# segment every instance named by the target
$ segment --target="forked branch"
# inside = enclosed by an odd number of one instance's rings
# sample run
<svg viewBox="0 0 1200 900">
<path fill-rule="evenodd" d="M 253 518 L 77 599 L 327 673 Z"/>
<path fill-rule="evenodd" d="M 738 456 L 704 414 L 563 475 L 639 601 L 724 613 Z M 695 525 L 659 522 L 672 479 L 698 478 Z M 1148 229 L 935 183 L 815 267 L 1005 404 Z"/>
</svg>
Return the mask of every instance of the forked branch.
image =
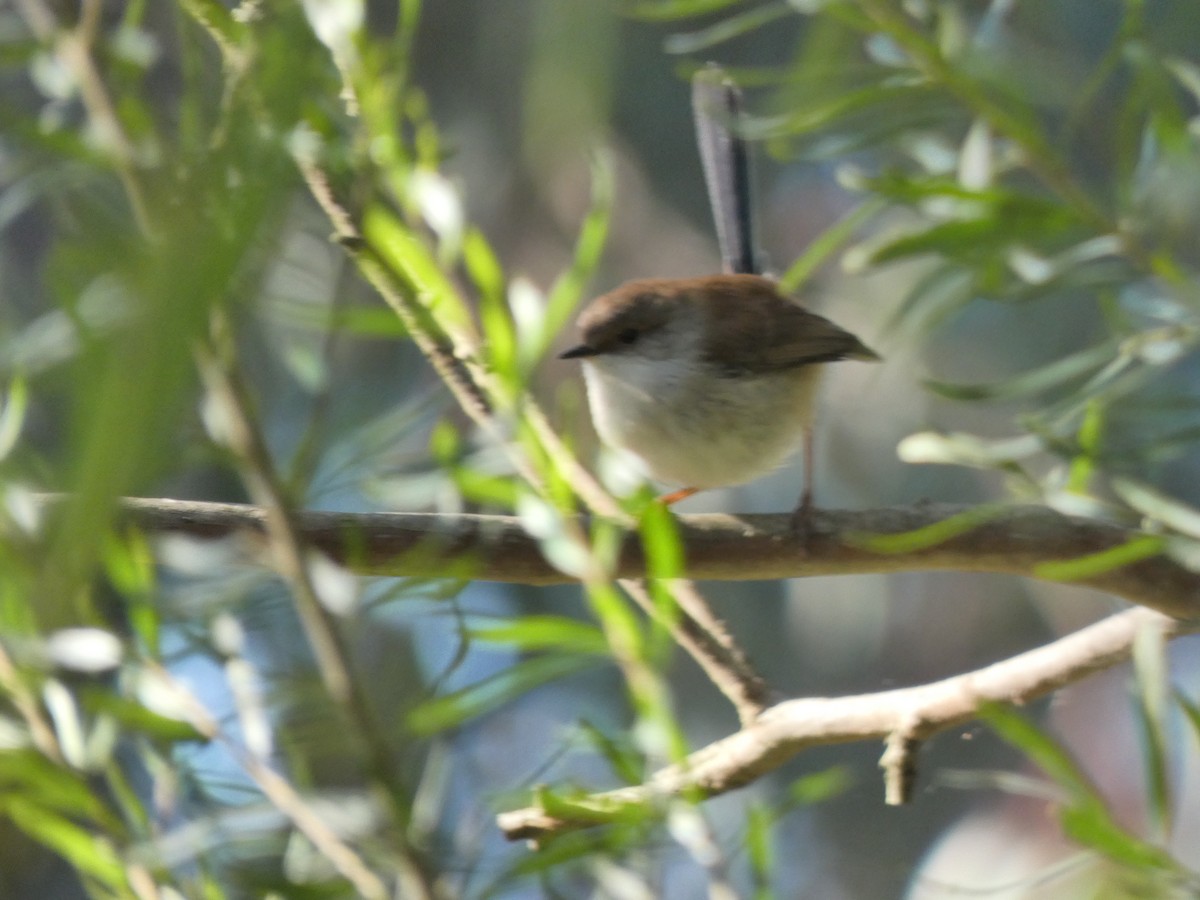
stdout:
<svg viewBox="0 0 1200 900">
<path fill-rule="evenodd" d="M 1024 703 L 1128 659 L 1136 636 L 1142 628 L 1161 628 L 1169 637 L 1185 633 L 1198 627 L 1138 607 L 1110 617 L 1046 645 L 983 668 L 929 684 L 857 696 L 791 699 L 769 708 L 752 724 L 691 754 L 683 763 L 658 771 L 644 784 L 591 795 L 582 800 L 549 803 L 499 814 L 497 822 L 507 838 L 538 840 L 555 834 L 598 825 L 634 810 L 644 813 L 685 794 L 690 799 L 714 796 L 744 785 L 777 768 L 807 748 L 821 745 L 866 740 L 888 740 L 888 751 L 880 762 L 888 771 L 889 786 L 913 771 L 913 753 L 923 739 L 973 719 L 984 704 L 995 702 Z M 889 803 L 904 799 L 889 792 Z"/>
</svg>

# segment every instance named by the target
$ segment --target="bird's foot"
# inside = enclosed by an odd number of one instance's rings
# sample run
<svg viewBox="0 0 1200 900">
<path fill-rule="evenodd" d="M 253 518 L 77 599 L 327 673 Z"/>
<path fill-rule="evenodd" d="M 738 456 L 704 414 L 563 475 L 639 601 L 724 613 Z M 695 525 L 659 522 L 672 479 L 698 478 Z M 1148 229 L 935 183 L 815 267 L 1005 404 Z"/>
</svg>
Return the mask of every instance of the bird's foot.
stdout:
<svg viewBox="0 0 1200 900">
<path fill-rule="evenodd" d="M 811 492 L 806 490 L 800 501 L 790 516 L 789 525 L 792 539 L 796 542 L 802 552 L 806 553 L 811 530 L 812 518 L 815 508 L 813 504 Z"/>
</svg>

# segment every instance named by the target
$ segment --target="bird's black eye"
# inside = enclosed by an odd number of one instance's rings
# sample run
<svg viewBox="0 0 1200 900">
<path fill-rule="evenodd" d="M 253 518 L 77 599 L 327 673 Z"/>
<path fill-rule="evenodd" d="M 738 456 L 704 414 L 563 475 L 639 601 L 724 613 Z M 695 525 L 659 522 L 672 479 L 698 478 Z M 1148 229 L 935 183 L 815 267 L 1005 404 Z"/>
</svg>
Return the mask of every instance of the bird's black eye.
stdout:
<svg viewBox="0 0 1200 900">
<path fill-rule="evenodd" d="M 620 343 L 628 345 L 633 343 L 639 338 L 639 333 L 637 329 L 631 328 L 626 328 L 617 335 L 617 338 Z"/>
</svg>

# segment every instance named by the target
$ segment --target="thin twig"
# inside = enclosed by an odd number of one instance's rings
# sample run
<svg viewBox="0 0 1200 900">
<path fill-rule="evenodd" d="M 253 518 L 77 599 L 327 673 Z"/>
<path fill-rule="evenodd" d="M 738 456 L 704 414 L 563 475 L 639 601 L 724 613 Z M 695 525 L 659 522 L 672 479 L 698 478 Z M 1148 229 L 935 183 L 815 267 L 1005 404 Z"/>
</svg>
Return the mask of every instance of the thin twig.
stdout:
<svg viewBox="0 0 1200 900">
<path fill-rule="evenodd" d="M 39 700 L 24 681 L 4 646 L 0 643 L 0 691 L 4 692 L 28 727 L 34 747 L 50 760 L 59 765 L 65 764 L 64 756 L 55 731 L 44 714 Z"/>
<path fill-rule="evenodd" d="M 678 620 L 674 624 L 673 637 L 700 666 L 712 682 L 732 703 L 743 725 L 749 724 L 766 708 L 769 688 L 762 676 L 755 670 L 742 649 L 733 639 L 725 626 L 699 594 L 691 581 L 676 580 L 667 586 L 678 606 Z M 644 581 L 639 579 L 624 579 L 620 584 L 647 615 L 658 619 L 660 615 Z"/>
<path fill-rule="evenodd" d="M 287 780 L 228 734 L 198 698 L 182 683 L 162 667 L 151 664 L 150 669 L 174 691 L 190 725 L 206 738 L 226 747 L 275 808 L 279 810 L 354 887 L 360 896 L 382 900 L 392 895 L 383 883 L 352 848 L 343 841 Z"/>
<path fill-rule="evenodd" d="M 103 149 L 108 153 L 125 193 L 140 233 L 145 237 L 154 237 L 156 232 L 139 171 L 135 146 L 127 133 L 92 55 L 94 44 L 100 34 L 102 7 L 100 0 L 84 0 L 75 27 L 67 28 L 62 25 L 48 5 L 38 0 L 19 0 L 19 8 L 32 33 L 43 43 L 52 47 L 60 60 L 73 75 L 89 122 Z"/>
<path fill-rule="evenodd" d="M 206 387 L 219 406 L 227 443 L 237 457 L 248 492 L 263 508 L 263 532 L 272 566 L 288 585 L 326 691 L 338 706 L 347 712 L 367 749 L 367 765 L 375 784 L 385 789 L 401 840 L 400 851 L 404 867 L 403 878 L 411 895 L 432 900 L 438 894 L 416 851 L 404 840 L 410 807 L 405 789 L 395 776 L 393 754 L 351 664 L 351 656 L 332 613 L 324 605 L 312 580 L 308 562 L 311 549 L 295 519 L 284 486 L 251 410 L 251 402 L 239 379 L 234 362 L 203 349 L 197 353 Z"/>
</svg>

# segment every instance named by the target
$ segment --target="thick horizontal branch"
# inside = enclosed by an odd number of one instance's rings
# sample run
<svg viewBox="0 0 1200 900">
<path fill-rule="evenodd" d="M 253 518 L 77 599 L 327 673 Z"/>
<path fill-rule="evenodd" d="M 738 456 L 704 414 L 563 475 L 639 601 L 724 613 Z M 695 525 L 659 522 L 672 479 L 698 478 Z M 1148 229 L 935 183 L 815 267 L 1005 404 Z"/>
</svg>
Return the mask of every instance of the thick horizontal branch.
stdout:
<svg viewBox="0 0 1200 900">
<path fill-rule="evenodd" d="M 1042 565 L 1103 553 L 1141 537 L 1145 533 L 1102 522 L 1063 515 L 1041 506 L 1009 507 L 971 526 L 956 526 L 940 544 L 913 546 L 900 552 L 882 552 L 872 537 L 910 534 L 971 513 L 971 507 L 924 504 L 909 508 L 814 511 L 803 541 L 791 529 L 789 515 L 680 515 L 679 520 L 686 556 L 686 577 L 698 580 L 749 580 L 925 570 L 983 571 L 1039 578 Z M 295 519 L 306 543 L 356 572 L 402 576 L 435 577 L 451 576 L 526 584 L 566 583 L 573 580 L 547 563 L 536 540 L 527 534 L 515 518 L 502 516 L 389 513 L 364 514 L 303 512 Z M 1156 556 L 1078 579 L 1074 583 L 1103 591 L 1180 619 L 1200 618 L 1200 576 L 1165 556 Z M 123 503 L 129 521 L 151 533 L 183 533 L 207 539 L 243 532 L 262 535 L 263 512 L 251 506 L 185 501 L 134 499 Z M 631 534 L 614 575 L 629 578 L 645 575 L 640 543 Z"/>
<path fill-rule="evenodd" d="M 656 772 L 647 783 L 566 801 L 547 800 L 545 804 L 499 814 L 497 821 L 506 838 L 539 840 L 561 832 L 594 826 L 620 817 L 624 812 L 652 810 L 674 797 L 709 797 L 738 788 L 773 770 L 802 751 L 818 745 L 900 737 L 911 754 L 923 739 L 975 718 L 984 704 L 995 702 L 1025 703 L 1129 658 L 1136 635 L 1144 628 L 1161 628 L 1169 638 L 1194 627 L 1146 609 L 1133 609 L 1113 616 L 1046 645 L 989 666 L 930 684 L 858 696 L 788 699 L 768 709 L 754 723 L 689 755 L 684 762 Z M 886 759 L 884 765 L 903 765 L 903 761 Z"/>
</svg>

